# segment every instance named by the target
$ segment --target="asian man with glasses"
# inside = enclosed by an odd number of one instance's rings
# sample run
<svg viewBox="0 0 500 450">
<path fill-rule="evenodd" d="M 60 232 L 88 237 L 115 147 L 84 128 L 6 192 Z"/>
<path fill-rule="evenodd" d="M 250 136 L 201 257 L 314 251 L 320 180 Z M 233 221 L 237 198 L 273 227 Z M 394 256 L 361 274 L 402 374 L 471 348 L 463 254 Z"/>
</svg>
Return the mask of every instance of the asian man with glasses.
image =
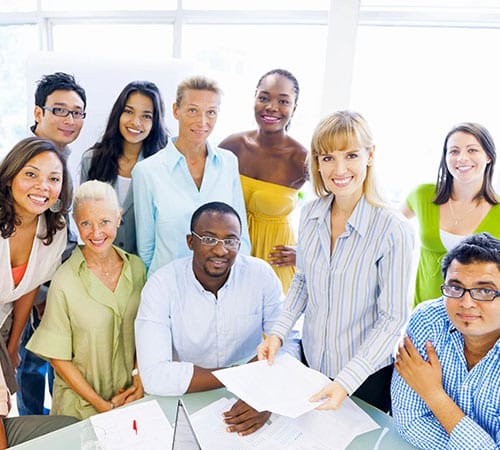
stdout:
<svg viewBox="0 0 500 450">
<path fill-rule="evenodd" d="M 50 140 L 54 143 L 61 153 L 62 157 L 67 161 L 71 152 L 69 146 L 78 138 L 84 123 L 87 100 L 85 91 L 76 81 L 73 75 L 62 72 L 56 72 L 41 77 L 37 84 L 35 95 L 34 117 L 35 123 L 30 129 L 33 135 Z M 49 391 L 52 392 L 53 373 L 48 362 L 25 349 L 26 344 L 39 324 L 44 309 L 48 285 L 41 285 L 30 318 L 23 332 L 19 351 L 20 361 L 16 374 L 16 380 L 19 388 L 16 395 L 18 410 L 20 415 L 49 414 L 48 409 L 44 406 L 46 374 L 49 381 Z M 63 255 L 63 262 L 70 256 L 77 242 L 76 234 L 70 230 L 67 217 L 68 228 L 67 245 Z"/>
<path fill-rule="evenodd" d="M 442 271 L 445 282 L 441 287 L 443 296 L 436 300 L 430 300 L 419 305 L 411 316 L 405 337 L 397 352 L 391 393 L 394 418 L 397 429 L 406 440 L 420 448 L 444 448 L 497 449 L 500 445 L 500 299 L 500 241 L 487 233 L 480 233 L 466 238 L 445 256 L 442 263 Z"/>
</svg>

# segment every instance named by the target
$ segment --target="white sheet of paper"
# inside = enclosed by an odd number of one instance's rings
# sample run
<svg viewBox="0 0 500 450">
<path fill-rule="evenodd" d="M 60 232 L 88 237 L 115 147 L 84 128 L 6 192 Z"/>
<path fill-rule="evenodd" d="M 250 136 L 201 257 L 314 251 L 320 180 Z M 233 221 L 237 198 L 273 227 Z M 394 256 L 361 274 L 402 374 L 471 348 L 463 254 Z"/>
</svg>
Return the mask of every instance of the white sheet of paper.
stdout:
<svg viewBox="0 0 500 450">
<path fill-rule="evenodd" d="M 105 431 L 106 450 L 143 450 L 147 448 L 149 450 L 163 450 L 171 447 L 173 435 L 173 430 L 160 406 L 156 400 L 150 400 L 96 415 L 90 418 L 92 424 L 97 435 L 101 434 L 101 430 Z M 136 420 L 137 434 L 133 428 L 133 421 Z"/>
<path fill-rule="evenodd" d="M 247 436 L 239 436 L 235 433 L 229 433 L 225 430 L 227 425 L 222 421 L 222 413 L 230 409 L 235 400 L 223 398 L 216 401 L 192 415 L 192 421 L 204 450 L 239 449 L 308 450 L 318 450 L 345 449 L 357 435 L 380 428 L 375 422 L 350 399 L 346 399 L 340 409 L 336 411 L 310 411 L 295 419 L 274 414 L 270 418 L 270 422 L 254 433 Z"/>
<path fill-rule="evenodd" d="M 331 382 L 329 378 L 317 371 L 309 368 L 288 354 L 284 353 L 277 356 L 272 366 L 266 361 L 259 361 L 235 367 L 214 371 L 213 374 L 234 394 L 259 411 L 270 411 L 277 414 L 294 418 L 317 407 L 319 403 L 310 403 L 309 398 Z"/>
</svg>

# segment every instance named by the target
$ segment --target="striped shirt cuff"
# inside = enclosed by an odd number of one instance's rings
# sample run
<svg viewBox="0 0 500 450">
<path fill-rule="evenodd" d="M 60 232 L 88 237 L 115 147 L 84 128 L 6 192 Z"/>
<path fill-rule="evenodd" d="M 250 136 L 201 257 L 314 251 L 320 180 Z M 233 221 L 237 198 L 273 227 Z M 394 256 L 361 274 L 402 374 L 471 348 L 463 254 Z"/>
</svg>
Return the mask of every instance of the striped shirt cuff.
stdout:
<svg viewBox="0 0 500 450">
<path fill-rule="evenodd" d="M 374 373 L 373 367 L 365 360 L 356 356 L 343 368 L 335 378 L 335 381 L 339 383 L 346 391 L 348 395 L 352 395 L 370 375 Z"/>
</svg>

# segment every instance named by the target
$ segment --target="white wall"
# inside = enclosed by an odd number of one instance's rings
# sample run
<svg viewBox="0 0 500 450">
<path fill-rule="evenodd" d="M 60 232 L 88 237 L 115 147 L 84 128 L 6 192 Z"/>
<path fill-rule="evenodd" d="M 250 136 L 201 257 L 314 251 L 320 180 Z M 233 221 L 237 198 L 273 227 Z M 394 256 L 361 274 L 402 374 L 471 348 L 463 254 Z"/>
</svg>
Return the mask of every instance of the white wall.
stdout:
<svg viewBox="0 0 500 450">
<path fill-rule="evenodd" d="M 69 160 L 69 166 L 74 179 L 76 174 L 82 153 L 100 139 L 106 125 L 108 116 L 112 106 L 120 92 L 127 83 L 134 80 L 148 80 L 156 83 L 162 94 L 166 109 L 166 118 L 167 126 L 172 135 L 176 133 L 176 122 L 171 113 L 177 85 L 184 78 L 195 73 L 206 73 L 200 66 L 190 62 L 172 59 L 164 62 L 148 61 L 132 56 L 127 59 L 123 57 L 95 57 L 90 55 L 72 54 L 60 54 L 49 52 L 37 52 L 28 57 L 26 69 L 27 73 L 28 95 L 27 102 L 28 106 L 27 123 L 28 128 L 33 125 L 34 94 L 36 87 L 36 83 L 42 75 L 60 71 L 73 74 L 80 85 L 85 89 L 87 96 L 87 115 L 79 138 L 71 145 L 72 153 Z"/>
</svg>

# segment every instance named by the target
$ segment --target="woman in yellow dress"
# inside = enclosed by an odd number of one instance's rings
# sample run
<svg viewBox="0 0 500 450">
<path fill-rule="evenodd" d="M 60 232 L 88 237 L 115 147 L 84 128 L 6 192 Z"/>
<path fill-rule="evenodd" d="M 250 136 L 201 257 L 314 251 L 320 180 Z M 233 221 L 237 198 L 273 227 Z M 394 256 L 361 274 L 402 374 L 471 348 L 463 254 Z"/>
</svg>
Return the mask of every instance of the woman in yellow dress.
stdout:
<svg viewBox="0 0 500 450">
<path fill-rule="evenodd" d="M 295 269 L 295 234 L 288 217 L 296 205 L 298 198 L 298 191 L 307 179 L 306 148 L 286 133 L 296 107 L 299 93 L 299 86 L 297 80 L 290 72 L 280 69 L 274 69 L 261 76 L 256 88 L 254 110 L 258 129 L 234 134 L 221 141 L 219 146 L 230 150 L 238 157 L 241 180 L 246 206 L 250 238 L 252 245 L 252 255 L 268 261 L 274 268 L 282 283 L 284 292 L 288 291 Z"/>
</svg>

